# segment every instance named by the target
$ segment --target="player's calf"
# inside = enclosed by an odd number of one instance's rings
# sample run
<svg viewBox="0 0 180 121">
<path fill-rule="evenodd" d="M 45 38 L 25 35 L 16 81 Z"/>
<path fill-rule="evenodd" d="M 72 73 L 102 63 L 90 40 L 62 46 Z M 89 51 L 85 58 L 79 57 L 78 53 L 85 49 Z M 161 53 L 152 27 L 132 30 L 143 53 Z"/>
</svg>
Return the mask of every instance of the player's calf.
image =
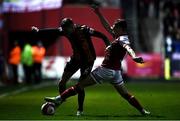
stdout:
<svg viewBox="0 0 180 121">
<path fill-rule="evenodd" d="M 150 113 L 150 112 L 145 110 L 136 98 L 132 95 L 128 93 L 126 94 L 125 94 L 120 95 L 124 98 L 134 107 L 143 115 L 149 115 Z"/>
<path fill-rule="evenodd" d="M 78 107 L 79 105 L 78 110 L 79 112 L 83 112 L 83 105 L 85 96 L 85 92 L 83 88 L 82 90 L 80 89 L 78 93 Z"/>
</svg>

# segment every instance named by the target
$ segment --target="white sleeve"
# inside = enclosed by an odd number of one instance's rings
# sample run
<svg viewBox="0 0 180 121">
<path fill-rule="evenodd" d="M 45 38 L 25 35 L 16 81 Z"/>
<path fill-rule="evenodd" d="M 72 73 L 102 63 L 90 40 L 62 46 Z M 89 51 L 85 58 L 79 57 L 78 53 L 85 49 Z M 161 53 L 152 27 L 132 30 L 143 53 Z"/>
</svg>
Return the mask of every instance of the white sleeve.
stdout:
<svg viewBox="0 0 180 121">
<path fill-rule="evenodd" d="M 119 42 L 122 46 L 128 44 L 129 46 L 130 42 L 128 36 L 119 36 L 121 37 L 117 38 Z"/>
<path fill-rule="evenodd" d="M 120 44 L 121 45 L 125 48 L 131 57 L 134 58 L 136 57 L 136 55 L 134 51 L 130 46 L 130 42 L 128 36 L 120 36 L 118 39 L 118 40 Z"/>
</svg>

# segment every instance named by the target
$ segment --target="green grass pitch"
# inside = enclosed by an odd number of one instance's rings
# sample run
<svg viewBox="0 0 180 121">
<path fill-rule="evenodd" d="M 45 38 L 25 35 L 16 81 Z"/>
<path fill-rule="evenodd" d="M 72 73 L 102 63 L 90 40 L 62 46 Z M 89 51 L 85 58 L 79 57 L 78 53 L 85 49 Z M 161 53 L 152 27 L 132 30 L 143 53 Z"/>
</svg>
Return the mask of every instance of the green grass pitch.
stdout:
<svg viewBox="0 0 180 121">
<path fill-rule="evenodd" d="M 135 95 L 146 109 L 150 110 L 152 114 L 149 116 L 141 116 L 138 111 L 131 106 L 123 99 L 122 99 L 111 85 L 107 84 L 98 85 L 86 88 L 86 95 L 84 107 L 84 116 L 78 117 L 75 115 L 77 107 L 77 96 L 72 97 L 66 100 L 66 102 L 61 105 L 57 110 L 55 116 L 45 116 L 41 114 L 40 108 L 43 102 L 43 98 L 46 96 L 53 96 L 57 95 L 57 86 L 53 85 L 38 89 L 28 90 L 24 92 L 3 97 L 0 98 L 0 120 L 6 120 L 4 119 L 13 120 L 35 120 L 33 119 L 40 120 L 63 120 L 67 119 L 72 120 L 92 120 L 90 119 L 99 120 L 123 120 L 125 119 L 142 120 L 157 119 L 155 120 L 168 119 L 168 120 L 175 119 L 180 119 L 180 83 L 159 83 L 161 82 L 155 83 L 154 82 L 148 83 L 141 82 L 135 83 L 126 83 L 127 87 L 131 93 Z M 0 94 L 5 93 L 2 91 L 6 90 L 0 87 Z M 5 89 L 9 91 L 11 90 Z"/>
</svg>

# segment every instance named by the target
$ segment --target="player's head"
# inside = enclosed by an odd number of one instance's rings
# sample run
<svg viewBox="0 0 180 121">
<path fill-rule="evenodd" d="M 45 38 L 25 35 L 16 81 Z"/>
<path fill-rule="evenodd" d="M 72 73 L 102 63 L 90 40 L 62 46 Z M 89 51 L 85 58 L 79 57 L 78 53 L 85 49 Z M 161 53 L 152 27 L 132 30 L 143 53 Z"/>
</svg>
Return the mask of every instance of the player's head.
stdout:
<svg viewBox="0 0 180 121">
<path fill-rule="evenodd" d="M 74 30 L 74 24 L 71 18 L 64 18 L 63 20 L 62 18 L 61 25 L 62 29 L 66 32 L 64 33 L 72 33 Z"/>
<path fill-rule="evenodd" d="M 117 35 L 118 36 L 127 32 L 127 24 L 125 20 L 123 19 L 117 19 L 114 23 L 112 27 L 113 30 L 116 36 Z"/>
</svg>

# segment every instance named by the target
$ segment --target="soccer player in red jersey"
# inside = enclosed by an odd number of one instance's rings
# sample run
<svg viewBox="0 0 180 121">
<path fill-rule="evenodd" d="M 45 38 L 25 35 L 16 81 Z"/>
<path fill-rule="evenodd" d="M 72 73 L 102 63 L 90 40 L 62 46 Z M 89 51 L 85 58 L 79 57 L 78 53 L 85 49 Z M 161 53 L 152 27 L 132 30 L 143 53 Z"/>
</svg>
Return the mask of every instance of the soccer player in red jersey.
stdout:
<svg viewBox="0 0 180 121">
<path fill-rule="evenodd" d="M 67 37 L 70 42 L 71 45 L 73 50 L 73 55 L 72 55 L 70 60 L 66 65 L 61 79 L 59 82 L 59 92 L 60 94 L 65 91 L 67 82 L 71 77 L 74 73 L 80 69 L 81 75 L 79 80 L 85 79 L 87 75 L 89 75 L 92 69 L 96 56 L 95 50 L 92 42 L 91 37 L 97 37 L 103 40 L 106 46 L 108 46 L 110 43 L 107 37 L 103 34 L 102 33 L 95 30 L 94 29 L 84 25 L 78 25 L 73 23 L 72 19 L 68 18 L 64 18 L 61 22 L 61 26 L 59 28 L 37 29 L 39 28 L 33 26 L 32 29 L 32 31 L 37 32 L 35 33 L 41 36 L 49 35 L 49 36 L 53 35 L 54 36 L 63 36 Z M 78 103 L 79 107 L 78 108 L 77 115 L 81 115 L 83 112 L 83 104 L 85 96 L 85 93 L 83 88 L 82 90 L 78 92 Z"/>
<path fill-rule="evenodd" d="M 143 58 L 141 57 L 137 57 L 130 45 L 129 39 L 127 33 L 127 25 L 125 20 L 123 19 L 119 19 L 115 21 L 113 26 L 111 27 L 104 17 L 102 15 L 97 7 L 93 7 L 94 11 L 99 18 L 102 24 L 109 33 L 113 36 L 115 40 L 106 48 L 105 53 L 105 57 L 101 65 L 94 70 L 83 80 L 82 80 L 76 85 L 66 90 L 60 95 L 56 97 L 45 97 L 45 100 L 51 102 L 55 103 L 55 105 L 58 105 L 62 103 L 64 99 L 77 94 L 78 92 L 82 90 L 86 87 L 89 86 L 94 85 L 97 83 L 102 84 L 100 83 L 107 82 L 113 85 L 119 94 L 126 100 L 134 107 L 143 115 L 148 115 L 151 113 L 150 112 L 144 109 L 139 102 L 133 95 L 129 93 L 124 84 L 123 79 L 121 73 L 121 62 L 126 54 L 128 51 L 128 53 L 136 63 L 144 63 Z"/>
</svg>

